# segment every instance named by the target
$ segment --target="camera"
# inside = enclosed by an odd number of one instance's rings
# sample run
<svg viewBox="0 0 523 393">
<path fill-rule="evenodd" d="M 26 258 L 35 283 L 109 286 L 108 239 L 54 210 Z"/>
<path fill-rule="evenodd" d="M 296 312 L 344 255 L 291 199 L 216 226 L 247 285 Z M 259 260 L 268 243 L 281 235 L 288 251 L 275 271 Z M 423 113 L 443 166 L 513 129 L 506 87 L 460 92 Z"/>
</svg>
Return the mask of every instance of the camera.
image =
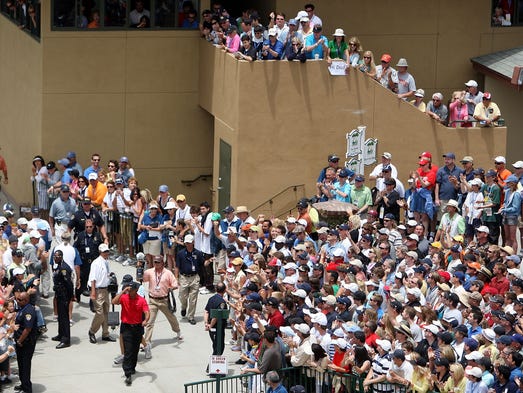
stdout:
<svg viewBox="0 0 523 393">
<path fill-rule="evenodd" d="M 142 281 L 143 280 L 144 270 L 143 266 L 140 266 L 136 268 L 136 278 L 138 281 Z"/>
<path fill-rule="evenodd" d="M 109 283 L 107 288 L 108 292 L 112 294 L 116 294 L 118 291 L 119 286 L 118 285 L 118 281 L 116 276 L 112 271 L 109 276 Z"/>
</svg>

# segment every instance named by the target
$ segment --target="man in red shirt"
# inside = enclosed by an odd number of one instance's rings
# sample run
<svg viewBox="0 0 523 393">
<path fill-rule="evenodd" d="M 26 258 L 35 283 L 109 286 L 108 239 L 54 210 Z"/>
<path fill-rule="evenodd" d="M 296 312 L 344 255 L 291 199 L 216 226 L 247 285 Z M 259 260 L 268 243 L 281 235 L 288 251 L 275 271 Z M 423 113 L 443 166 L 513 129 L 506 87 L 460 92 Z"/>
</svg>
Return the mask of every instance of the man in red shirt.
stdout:
<svg viewBox="0 0 523 393">
<path fill-rule="evenodd" d="M 266 302 L 265 306 L 268 316 L 267 321 L 268 319 L 268 324 L 274 326 L 278 328 L 284 325 L 285 321 L 283 316 L 278 307 L 279 303 L 278 299 L 273 297 L 269 297 Z"/>
<path fill-rule="evenodd" d="M 499 295 L 503 296 L 508 291 L 510 287 L 510 283 L 506 276 L 506 272 L 507 270 L 506 266 L 503 262 L 499 262 L 494 265 L 493 272 L 494 276 L 490 282 L 490 287 L 497 289 Z"/>
<path fill-rule="evenodd" d="M 144 326 L 148 323 L 149 317 L 149 308 L 145 299 L 137 294 L 140 284 L 136 282 L 132 282 L 129 286 L 125 287 L 122 291 L 113 298 L 112 303 L 114 305 L 121 304 L 121 325 L 120 330 L 124 347 L 124 358 L 122 367 L 126 377 L 125 382 L 129 387 L 132 383 L 131 375 L 135 373 L 135 370 L 140 343 L 144 332 Z"/>
</svg>

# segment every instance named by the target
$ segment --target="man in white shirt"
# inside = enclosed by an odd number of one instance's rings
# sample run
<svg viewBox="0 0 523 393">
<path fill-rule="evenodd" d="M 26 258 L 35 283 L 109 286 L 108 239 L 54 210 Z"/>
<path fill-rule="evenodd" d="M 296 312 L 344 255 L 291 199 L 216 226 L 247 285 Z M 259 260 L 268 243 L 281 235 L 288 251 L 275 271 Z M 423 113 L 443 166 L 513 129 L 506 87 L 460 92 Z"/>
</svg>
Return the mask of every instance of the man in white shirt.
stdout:
<svg viewBox="0 0 523 393">
<path fill-rule="evenodd" d="M 109 293 L 107 288 L 110 283 L 109 253 L 109 247 L 105 244 L 101 244 L 99 247 L 100 256 L 92 262 L 88 281 L 91 286 L 91 297 L 95 314 L 88 332 L 90 342 L 96 345 L 97 341 L 95 334 L 102 326 L 102 340 L 105 341 L 115 342 L 116 340 L 109 335 L 108 324 L 108 314 L 110 301 L 109 297 Z"/>
</svg>

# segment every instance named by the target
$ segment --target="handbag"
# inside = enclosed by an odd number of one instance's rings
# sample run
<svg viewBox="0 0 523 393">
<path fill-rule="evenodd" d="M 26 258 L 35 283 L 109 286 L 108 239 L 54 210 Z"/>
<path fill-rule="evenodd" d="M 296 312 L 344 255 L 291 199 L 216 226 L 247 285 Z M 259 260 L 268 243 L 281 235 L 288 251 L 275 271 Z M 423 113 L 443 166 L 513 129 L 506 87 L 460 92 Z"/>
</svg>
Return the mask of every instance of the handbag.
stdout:
<svg viewBox="0 0 523 393">
<path fill-rule="evenodd" d="M 144 231 L 141 231 L 138 237 L 138 240 L 139 244 L 143 245 L 148 239 L 148 231 L 146 230 L 142 230 Z"/>
</svg>

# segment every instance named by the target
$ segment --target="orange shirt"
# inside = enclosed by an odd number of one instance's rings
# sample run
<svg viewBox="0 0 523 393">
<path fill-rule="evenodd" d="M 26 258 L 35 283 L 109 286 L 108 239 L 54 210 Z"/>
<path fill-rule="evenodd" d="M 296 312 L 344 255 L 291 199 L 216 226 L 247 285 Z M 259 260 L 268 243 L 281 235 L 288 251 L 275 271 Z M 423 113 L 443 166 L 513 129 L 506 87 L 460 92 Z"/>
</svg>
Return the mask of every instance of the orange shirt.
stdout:
<svg viewBox="0 0 523 393">
<path fill-rule="evenodd" d="M 169 270 L 164 268 L 160 273 L 156 272 L 155 268 L 151 268 L 144 271 L 143 282 L 148 284 L 148 289 L 150 297 L 159 298 L 167 297 L 169 293 L 169 290 L 177 286 L 177 282 L 175 277 L 173 273 Z"/>
<path fill-rule="evenodd" d="M 86 196 L 90 198 L 92 203 L 97 206 L 101 206 L 104 198 L 107 192 L 107 187 L 102 183 L 98 181 L 96 187 L 97 188 L 93 188 L 91 184 L 89 185 L 87 189 Z"/>
</svg>

